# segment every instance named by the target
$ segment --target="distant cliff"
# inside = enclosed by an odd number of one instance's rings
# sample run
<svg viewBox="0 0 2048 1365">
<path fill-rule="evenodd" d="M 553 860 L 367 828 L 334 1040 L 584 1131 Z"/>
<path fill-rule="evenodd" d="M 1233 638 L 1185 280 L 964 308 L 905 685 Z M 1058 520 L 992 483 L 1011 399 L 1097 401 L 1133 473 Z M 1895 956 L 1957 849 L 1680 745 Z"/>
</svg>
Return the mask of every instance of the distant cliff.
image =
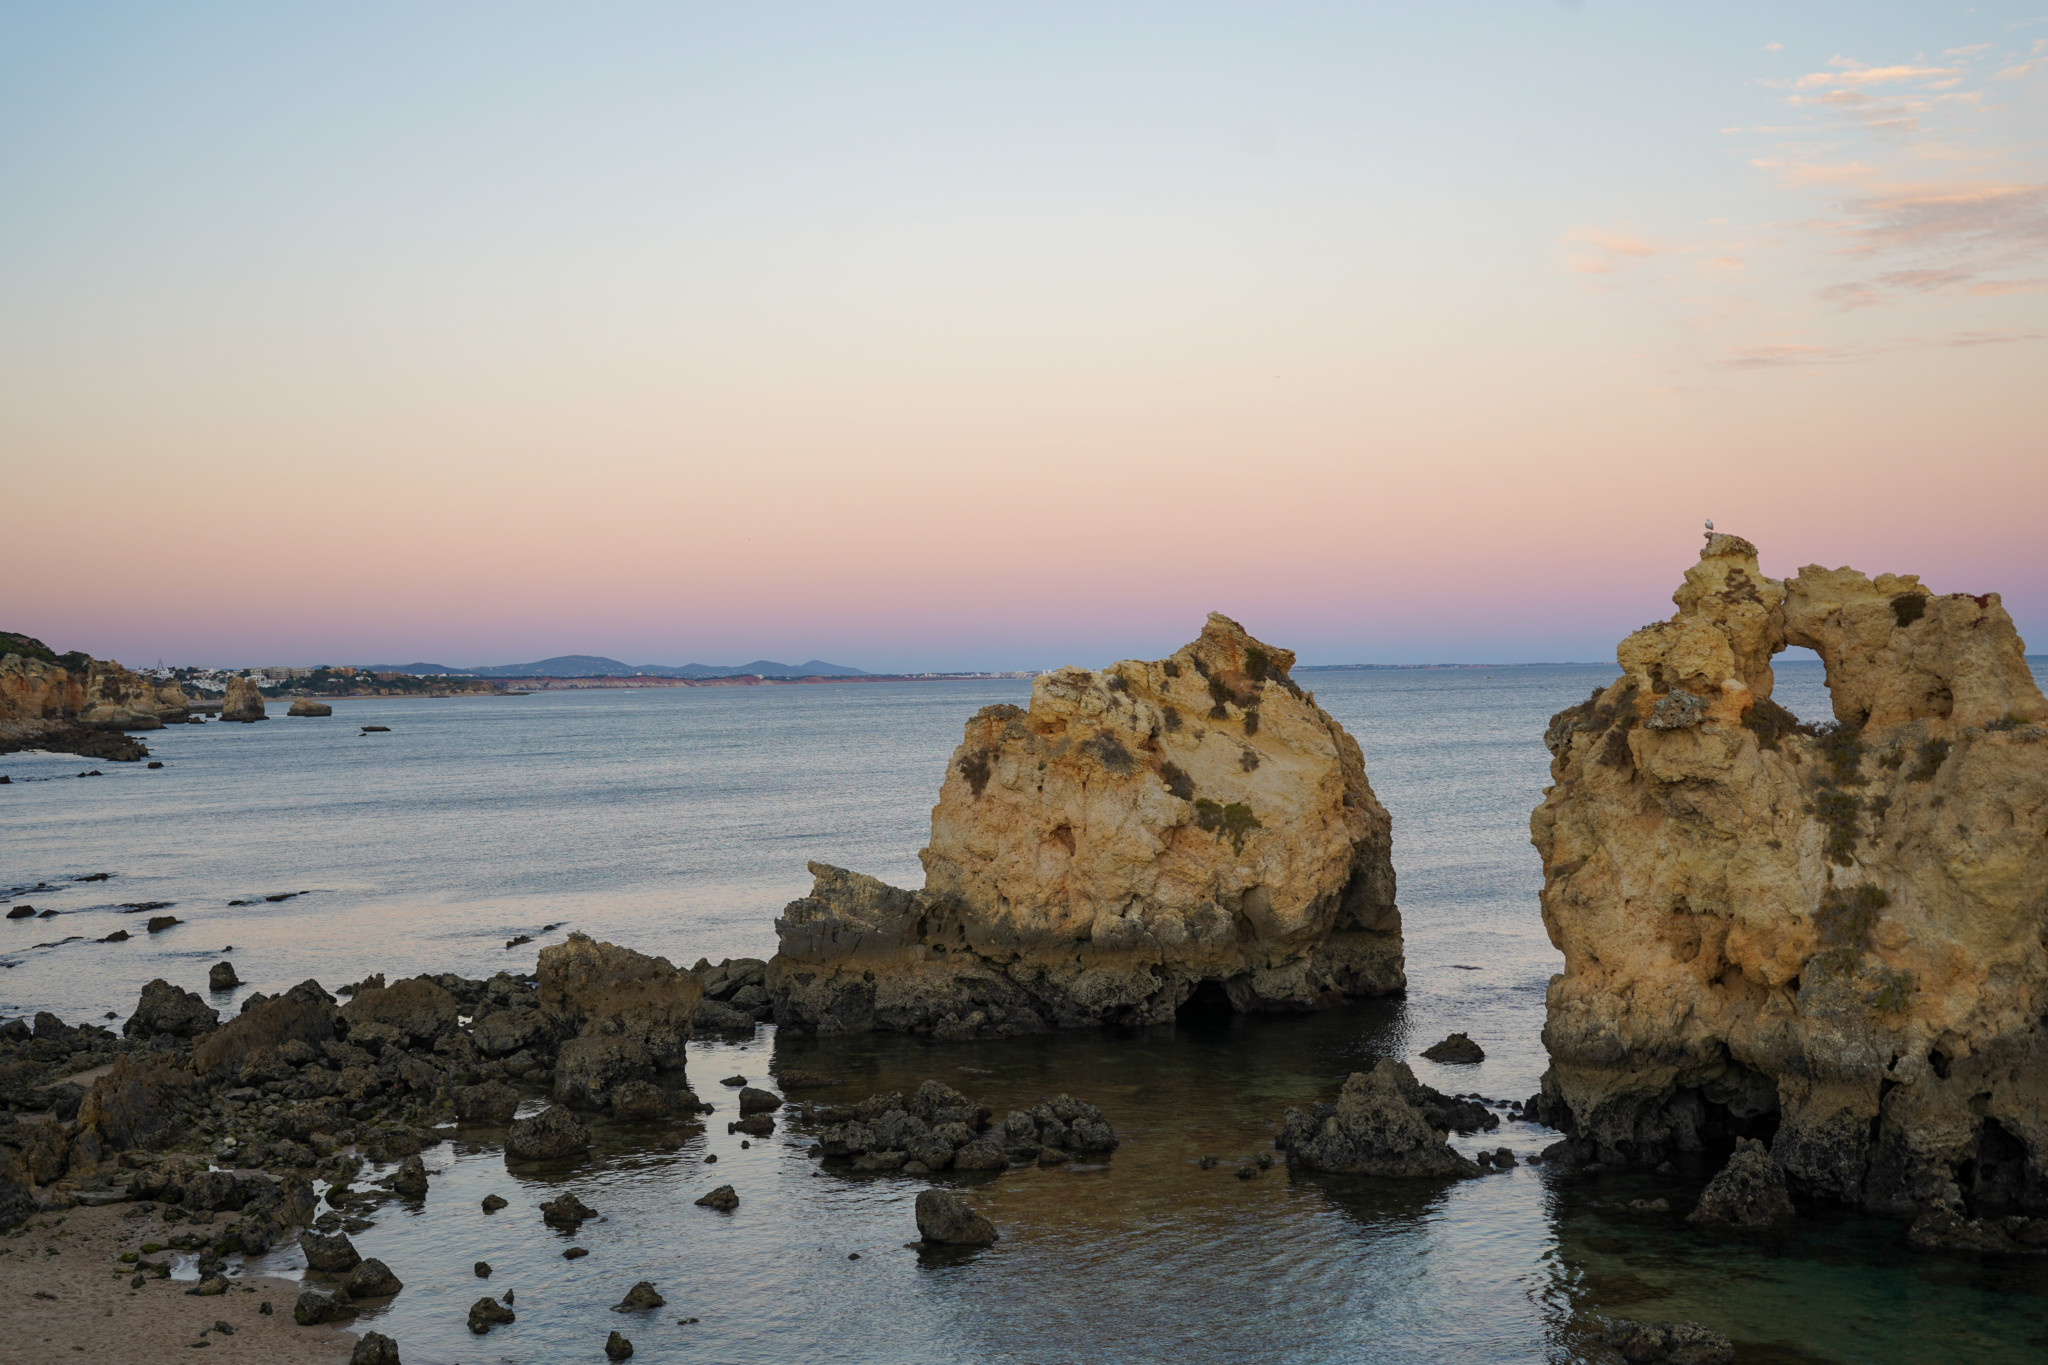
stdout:
<svg viewBox="0 0 2048 1365">
<path fill-rule="evenodd" d="M 0 753 L 39 748 L 116 761 L 132 761 L 147 756 L 147 748 L 120 732 L 153 729 L 187 720 L 190 703 L 180 687 L 137 675 L 113 661 L 100 661 L 78 651 L 59 655 L 41 641 L 23 634 L 0 633 Z"/>
</svg>

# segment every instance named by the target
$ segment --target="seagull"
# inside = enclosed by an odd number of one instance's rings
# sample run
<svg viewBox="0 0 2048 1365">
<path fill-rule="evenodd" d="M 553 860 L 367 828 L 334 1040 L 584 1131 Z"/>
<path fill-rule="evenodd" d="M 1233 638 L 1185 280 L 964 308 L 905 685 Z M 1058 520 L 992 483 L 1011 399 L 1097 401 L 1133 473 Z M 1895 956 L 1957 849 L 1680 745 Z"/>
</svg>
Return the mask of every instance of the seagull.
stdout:
<svg viewBox="0 0 2048 1365">
<path fill-rule="evenodd" d="M 1705 528 L 1708 532 L 1712 532 L 1714 528 L 1711 518 L 1705 521 Z"/>
</svg>

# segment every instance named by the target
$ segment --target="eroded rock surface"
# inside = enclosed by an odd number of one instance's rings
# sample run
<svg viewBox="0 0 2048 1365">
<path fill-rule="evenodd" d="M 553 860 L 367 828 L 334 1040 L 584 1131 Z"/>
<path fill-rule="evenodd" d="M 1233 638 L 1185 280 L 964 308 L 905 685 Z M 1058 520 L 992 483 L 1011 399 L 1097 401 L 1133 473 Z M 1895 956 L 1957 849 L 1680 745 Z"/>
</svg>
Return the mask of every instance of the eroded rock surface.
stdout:
<svg viewBox="0 0 2048 1365">
<path fill-rule="evenodd" d="M 1714 534 L 1674 598 L 1678 614 L 1629 636 L 1617 651 L 1624 676 L 1550 722 L 1553 784 L 1531 822 L 1545 868 L 1544 922 L 1566 965 L 1549 987 L 1543 1117 L 1567 1128 L 1582 1159 L 1644 1163 L 1741 1135 L 1766 1140 L 1794 1195 L 1968 1219 L 1987 1211 L 2048 1208 L 2048 724 L 2048 709 L 1998 595 L 1934 594 L 1913 577 L 1808 568 L 1784 581 L 1764 577 L 1748 541 Z M 1772 700 L 1771 657 L 1790 644 L 1815 649 L 1827 667 L 1834 723 L 1803 726 Z"/>
<path fill-rule="evenodd" d="M 115 761 L 133 761 L 147 756 L 146 746 L 121 737 L 119 731 L 160 729 L 166 722 L 181 723 L 189 716 L 190 701 L 179 686 L 135 674 L 114 661 L 95 660 L 81 651 L 60 655 L 32 637 L 0 633 L 0 753 L 36 747 Z"/>
<path fill-rule="evenodd" d="M 1353 1073 L 1345 1082 L 1337 1102 L 1311 1110 L 1287 1109 L 1274 1145 L 1286 1152 L 1289 1164 L 1305 1170 L 1399 1178 L 1465 1177 L 1479 1175 L 1479 1167 L 1447 1145 L 1449 1123 L 1462 1115 L 1455 1102 L 1419 1083 L 1407 1065 L 1385 1058 L 1370 1072 Z"/>
<path fill-rule="evenodd" d="M 1212 614 L 1199 639 L 1166 660 L 1058 670 L 1036 680 L 1030 710 L 994 705 L 975 715 L 949 763 L 933 818 L 924 890 L 909 892 L 842 869 L 812 863 L 815 888 L 776 921 L 781 947 L 766 976 L 778 1023 L 812 1031 L 906 1030 L 946 1037 L 1006 1036 L 1065 1026 L 1165 1021 L 1200 988 L 1239 1011 L 1311 1010 L 1405 986 L 1387 814 L 1370 789 L 1358 743 L 1289 678 L 1293 654 L 1256 641 L 1232 620 Z"/>
<path fill-rule="evenodd" d="M 265 701 L 255 681 L 247 676 L 230 679 L 225 693 L 221 717 L 222 721 L 255 722 L 267 719 Z"/>
</svg>

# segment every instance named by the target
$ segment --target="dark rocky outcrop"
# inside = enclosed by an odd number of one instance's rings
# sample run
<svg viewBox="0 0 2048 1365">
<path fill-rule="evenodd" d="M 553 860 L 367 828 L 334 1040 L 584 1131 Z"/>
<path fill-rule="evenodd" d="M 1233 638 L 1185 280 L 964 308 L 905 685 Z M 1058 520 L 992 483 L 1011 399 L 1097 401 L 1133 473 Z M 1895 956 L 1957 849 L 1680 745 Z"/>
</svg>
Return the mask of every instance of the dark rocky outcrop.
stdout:
<svg viewBox="0 0 2048 1365">
<path fill-rule="evenodd" d="M 1478 1166 L 1449 1147 L 1446 1128 L 1433 1126 L 1421 1102 L 1446 1098 L 1420 1085 L 1406 1065 L 1386 1058 L 1369 1073 L 1353 1073 L 1347 1080 L 1335 1105 L 1319 1106 L 1311 1112 L 1287 1109 L 1274 1145 L 1286 1152 L 1289 1165 L 1304 1170 L 1401 1178 L 1461 1178 L 1481 1174 Z"/>
<path fill-rule="evenodd" d="M 363 1259 L 348 1272 L 343 1281 L 343 1288 L 351 1299 L 394 1296 L 404 1288 L 403 1284 L 384 1262 L 373 1257 Z"/>
<path fill-rule="evenodd" d="M 928 1189 L 919 1193 L 915 1202 L 915 1218 L 920 1238 L 926 1243 L 957 1246 L 987 1245 L 1000 1239 L 994 1225 L 958 1195 L 948 1190 Z"/>
<path fill-rule="evenodd" d="M 401 1358 L 395 1341 L 387 1336 L 373 1331 L 365 1333 L 355 1346 L 348 1365 L 401 1365 Z"/>
<path fill-rule="evenodd" d="M 569 1111 L 559 1106 L 552 1106 L 537 1114 L 513 1123 L 506 1137 L 507 1156 L 533 1160 L 554 1159 L 582 1153 L 590 1147 L 590 1134 Z"/>
<path fill-rule="evenodd" d="M 630 1312 L 648 1310 L 663 1307 L 666 1301 L 649 1281 L 640 1281 L 629 1290 L 620 1303 L 614 1305 L 612 1311 L 619 1312 Z"/>
<path fill-rule="evenodd" d="M 163 1033 L 186 1040 L 211 1031 L 219 1024 L 219 1013 L 207 1005 L 198 994 L 181 989 L 158 977 L 144 986 L 137 1007 L 123 1027 L 125 1036 L 147 1038 Z"/>
<path fill-rule="evenodd" d="M 349 1272 L 362 1263 L 362 1258 L 352 1242 L 343 1232 L 325 1233 L 310 1228 L 300 1234 L 299 1245 L 309 1267 L 313 1270 L 338 1274 Z"/>
<path fill-rule="evenodd" d="M 1772 1159 L 1767 1146 L 1757 1139 L 1737 1139 L 1736 1149 L 1723 1169 L 1709 1182 L 1688 1220 L 1697 1224 L 1747 1228 L 1762 1228 L 1789 1221 L 1795 1214 L 1783 1173 Z"/>
<path fill-rule="evenodd" d="M 475 1301 L 468 1312 L 467 1323 L 469 1330 L 476 1335 L 485 1335 L 495 1326 L 513 1323 L 516 1319 L 516 1313 L 511 1309 L 488 1296 Z"/>
<path fill-rule="evenodd" d="M 696 1205 L 710 1208 L 722 1212 L 730 1212 L 738 1207 L 739 1200 L 733 1186 L 729 1185 L 720 1186 L 694 1201 Z"/>
<path fill-rule="evenodd" d="M 1602 1325 L 1601 1337 L 1608 1345 L 1613 1346 L 1630 1365 L 1731 1365 L 1737 1359 L 1733 1344 L 1728 1338 L 1694 1323 L 1641 1323 L 1623 1319 L 1610 1319 Z"/>
<path fill-rule="evenodd" d="M 585 1204 L 572 1192 L 566 1192 L 539 1205 L 544 1221 L 548 1225 L 573 1232 L 585 1221 L 597 1216 L 597 1211 Z"/>
<path fill-rule="evenodd" d="M 1421 1055 L 1428 1060 L 1446 1064 L 1475 1064 L 1485 1060 L 1485 1054 L 1482 1048 L 1464 1032 L 1455 1032 L 1423 1051 Z"/>
</svg>

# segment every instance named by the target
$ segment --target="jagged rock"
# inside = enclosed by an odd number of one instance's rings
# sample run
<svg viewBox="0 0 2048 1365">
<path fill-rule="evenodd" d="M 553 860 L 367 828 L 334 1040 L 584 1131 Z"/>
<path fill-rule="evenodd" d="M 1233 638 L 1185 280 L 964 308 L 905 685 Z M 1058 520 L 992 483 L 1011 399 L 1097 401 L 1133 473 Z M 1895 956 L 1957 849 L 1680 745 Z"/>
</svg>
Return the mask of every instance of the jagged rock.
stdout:
<svg viewBox="0 0 2048 1365">
<path fill-rule="evenodd" d="M 693 1027 L 700 1032 L 751 1033 L 758 1023 L 753 1014 L 722 1002 L 707 999 L 699 1003 L 693 1014 Z"/>
<path fill-rule="evenodd" d="M 638 1311 L 659 1308 L 665 1305 L 665 1300 L 650 1282 L 642 1281 L 635 1284 L 627 1293 L 619 1304 L 613 1306 L 613 1311 L 618 1312 Z"/>
<path fill-rule="evenodd" d="M 573 1232 L 581 1223 L 597 1216 L 597 1211 L 584 1204 L 573 1192 L 565 1192 L 554 1199 L 540 1204 L 544 1222 L 551 1226 L 565 1229 Z"/>
<path fill-rule="evenodd" d="M 401 1358 L 396 1343 L 392 1338 L 376 1332 L 368 1332 L 357 1342 L 351 1355 L 349 1365 L 401 1365 Z"/>
<path fill-rule="evenodd" d="M 316 1049 L 334 1041 L 336 1013 L 330 997 L 311 979 L 278 996 L 245 1003 L 242 1013 L 193 1048 L 193 1069 L 203 1077 L 220 1078 L 237 1074 L 253 1055 L 266 1050 L 286 1050 L 296 1043 Z"/>
<path fill-rule="evenodd" d="M 223 961 L 213 964 L 209 970 L 209 989 L 215 991 L 226 991 L 234 989 L 241 984 L 232 963 Z"/>
<path fill-rule="evenodd" d="M 414 1155 L 405 1157 L 392 1177 L 390 1187 L 394 1194 L 407 1198 L 424 1198 L 429 1188 L 428 1174 L 420 1157 Z"/>
<path fill-rule="evenodd" d="M 431 1048 L 439 1038 L 455 1030 L 461 1007 L 453 995 L 429 977 L 421 976 L 385 985 L 361 986 L 339 1012 L 351 1031 L 366 1025 L 383 1025 L 395 1030 L 404 1045 Z"/>
<path fill-rule="evenodd" d="M 90 1162 L 110 1153 L 161 1146 L 173 1138 L 186 1118 L 186 1110 L 195 1082 L 191 1072 L 169 1060 L 117 1057 L 110 1071 L 96 1080 L 80 1103 L 76 1144 L 79 1154 Z"/>
<path fill-rule="evenodd" d="M 738 1206 L 739 1200 L 732 1185 L 722 1185 L 694 1202 L 699 1206 L 707 1207 L 723 1212 L 729 1212 Z"/>
<path fill-rule="evenodd" d="M 987 1245 L 1000 1238 L 994 1225 L 958 1195 L 946 1190 L 928 1189 L 919 1193 L 915 1202 L 915 1220 L 921 1239 L 927 1243 L 947 1245 Z"/>
<path fill-rule="evenodd" d="M 502 1082 L 487 1082 L 481 1085 L 457 1087 L 452 1091 L 451 1097 L 459 1122 L 502 1124 L 512 1121 L 521 1097 L 515 1088 Z"/>
<path fill-rule="evenodd" d="M 1759 1139 L 1737 1139 L 1736 1149 L 1723 1169 L 1708 1184 L 1687 1221 L 1744 1228 L 1764 1227 L 1790 1220 L 1795 1215 L 1782 1172 L 1771 1159 L 1768 1149 Z"/>
<path fill-rule="evenodd" d="M 482 1211 L 487 1214 L 493 1213 L 508 1206 L 509 1202 L 501 1196 L 491 1194 L 485 1196 L 480 1202 Z"/>
<path fill-rule="evenodd" d="M 669 1117 L 678 1107 L 677 1098 L 649 1081 L 629 1080 L 619 1084 L 610 1092 L 609 1103 L 610 1111 L 615 1118 L 630 1120 L 653 1120 Z"/>
<path fill-rule="evenodd" d="M 634 1038 L 586 1034 L 561 1045 L 554 1073 L 553 1098 L 557 1103 L 580 1109 L 599 1110 L 608 1108 L 613 1090 L 627 1082 L 650 1082 L 656 1072 L 656 1060 L 647 1048 Z"/>
<path fill-rule="evenodd" d="M 363 1259 L 348 1272 L 343 1282 L 343 1288 L 351 1299 L 392 1296 L 403 1290 L 403 1284 L 382 1260 L 373 1257 Z"/>
<path fill-rule="evenodd" d="M 476 1301 L 469 1310 L 467 1322 L 469 1330 L 475 1335 L 485 1335 L 496 1325 L 510 1324 L 516 1320 L 515 1312 L 492 1298 L 484 1297 Z"/>
<path fill-rule="evenodd" d="M 0 1231 L 10 1230 L 36 1212 L 38 1207 L 34 1182 L 14 1150 L 0 1145 Z"/>
<path fill-rule="evenodd" d="M 143 987 L 136 1009 L 123 1026 L 124 1036 L 147 1039 L 167 1033 L 180 1038 L 191 1038 L 211 1031 L 219 1025 L 219 1015 L 198 994 L 181 989 L 158 977 Z"/>
<path fill-rule="evenodd" d="M 1037 678 L 1029 711 L 998 704 L 975 715 L 948 766 L 933 817 L 924 891 L 912 892 L 817 863 L 814 890 L 776 921 L 781 948 L 766 972 L 777 1023 L 808 1031 L 906 1030 L 946 1037 L 1001 1036 L 1066 1026 L 1167 1021 L 1199 988 L 1240 1011 L 1313 1009 L 1404 987 L 1388 818 L 1371 790 L 1357 743 L 1287 676 L 1293 654 L 1258 642 L 1231 620 L 1212 614 L 1199 639 L 1166 661 L 1120 663 L 1100 672 L 1070 667 Z"/>
<path fill-rule="evenodd" d="M 351 1271 L 363 1261 L 345 1232 L 325 1233 L 309 1228 L 300 1234 L 298 1242 L 310 1268 L 317 1271 L 340 1274 Z"/>
<path fill-rule="evenodd" d="M 1770 1135 L 1774 1163 L 1800 1192 L 1894 1213 L 1947 1209 L 1953 1215 L 2048 1206 L 2048 1034 L 2038 1022 L 2048 971 L 2040 940 L 2040 889 L 2048 879 L 2048 712 L 1998 595 L 1932 594 L 1916 578 L 1807 567 L 1787 581 L 1765 578 L 1748 541 L 1714 534 L 1675 595 L 1676 615 L 1627 637 L 1617 654 L 1625 676 L 1550 722 L 1553 784 L 1531 822 L 1545 868 L 1544 919 L 1565 966 L 1550 986 L 1545 1041 L 1552 1057 L 1538 1117 L 1568 1130 L 1577 1160 L 1652 1164 L 1720 1137 Z M 1804 727 L 1772 700 L 1771 657 L 1789 644 L 1814 648 L 1827 668 L 1834 723 Z M 1658 709 L 1682 691 L 1702 706 Z"/>
<path fill-rule="evenodd" d="M 630 1358 L 634 1353 L 634 1348 L 631 1342 L 620 1333 L 615 1330 L 610 1332 L 604 1348 L 606 1356 L 612 1360 L 622 1360 Z"/>
<path fill-rule="evenodd" d="M 479 1051 L 491 1058 L 506 1057 L 545 1043 L 552 1037 L 552 1026 L 547 1016 L 536 1008 L 506 1008 L 492 1011 L 478 1019 L 473 1027 L 472 1036 Z"/>
<path fill-rule="evenodd" d="M 1623 1359 L 1633 1365 L 1653 1365 L 1657 1362 L 1666 1362 L 1670 1365 L 1732 1365 L 1736 1356 L 1731 1340 L 1695 1323 L 1639 1323 L 1623 1319 L 1610 1319 L 1602 1325 L 1601 1338 L 1619 1351 Z"/>
<path fill-rule="evenodd" d="M 762 1112 L 773 1112 L 781 1107 L 782 1101 L 780 1097 L 770 1092 L 750 1086 L 739 1090 L 739 1110 L 743 1115 Z"/>
<path fill-rule="evenodd" d="M 345 1319 L 353 1315 L 353 1311 L 333 1296 L 311 1288 L 300 1291 L 294 1304 L 293 1319 L 298 1326 L 312 1326 Z"/>
<path fill-rule="evenodd" d="M 1458 1032 L 1424 1050 L 1421 1055 L 1432 1061 L 1449 1064 L 1470 1064 L 1484 1061 L 1485 1054 L 1482 1048 L 1464 1033 Z"/>
<path fill-rule="evenodd" d="M 246 722 L 260 721 L 267 718 L 264 699 L 255 680 L 244 677 L 229 679 L 220 716 L 221 721 Z"/>
<path fill-rule="evenodd" d="M 1447 1145 L 1445 1130 L 1434 1128 L 1411 1096 L 1422 1090 L 1407 1065 L 1385 1058 L 1369 1073 L 1354 1073 L 1347 1079 L 1335 1106 L 1321 1106 L 1309 1114 L 1297 1109 L 1286 1110 L 1275 1145 L 1287 1153 L 1289 1164 L 1306 1170 L 1405 1178 L 1462 1177 L 1479 1175 L 1479 1168 Z"/>
<path fill-rule="evenodd" d="M 580 1026 L 585 1034 L 611 1034 L 643 1044 L 657 1066 L 681 1068 L 695 1010 L 702 999 L 702 988 L 695 977 L 668 962 L 573 932 L 565 943 L 542 949 L 537 962 L 540 1009 Z"/>
<path fill-rule="evenodd" d="M 289 717 L 326 717 L 332 715 L 332 706 L 305 698 L 298 698 L 293 701 L 287 713 Z"/>
</svg>

